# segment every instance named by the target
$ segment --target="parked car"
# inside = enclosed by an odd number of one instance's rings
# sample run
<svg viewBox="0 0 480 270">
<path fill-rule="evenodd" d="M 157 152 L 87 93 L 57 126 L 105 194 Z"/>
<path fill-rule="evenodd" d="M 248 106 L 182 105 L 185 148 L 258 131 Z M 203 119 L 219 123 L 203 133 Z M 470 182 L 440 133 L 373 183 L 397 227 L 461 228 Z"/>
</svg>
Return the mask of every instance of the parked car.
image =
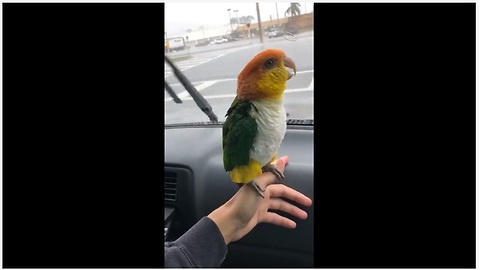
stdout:
<svg viewBox="0 0 480 270">
<path fill-rule="evenodd" d="M 227 38 L 228 42 L 231 42 L 241 40 L 241 38 L 233 37 L 229 37 Z"/>
<path fill-rule="evenodd" d="M 184 37 L 171 37 L 173 38 L 168 38 L 165 43 L 165 47 L 169 49 L 169 51 L 176 51 L 185 50 L 189 48 L 189 47 Z M 167 45 L 168 42 L 168 47 Z"/>
<path fill-rule="evenodd" d="M 222 37 L 223 38 L 217 38 L 214 40 L 215 44 L 227 43 L 228 41 L 227 39 Z"/>
<path fill-rule="evenodd" d="M 202 41 L 198 41 L 195 46 L 198 47 L 205 46 L 209 45 L 209 41 L 207 40 L 200 40 Z"/>
<path fill-rule="evenodd" d="M 296 27 L 292 25 L 288 26 L 285 27 L 285 32 L 287 32 L 291 34 L 297 34 L 298 32 L 298 31 L 297 27 Z"/>
<path fill-rule="evenodd" d="M 268 36 L 269 38 L 282 36 L 283 34 L 283 32 L 282 31 L 277 29 L 274 29 L 268 32 Z"/>
</svg>

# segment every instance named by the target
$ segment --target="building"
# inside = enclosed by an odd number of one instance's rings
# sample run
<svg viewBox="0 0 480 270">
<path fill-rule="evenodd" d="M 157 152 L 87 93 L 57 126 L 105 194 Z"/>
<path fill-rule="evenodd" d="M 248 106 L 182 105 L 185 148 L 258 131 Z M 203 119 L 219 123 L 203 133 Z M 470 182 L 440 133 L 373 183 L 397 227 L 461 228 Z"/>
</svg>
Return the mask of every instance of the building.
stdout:
<svg viewBox="0 0 480 270">
<path fill-rule="evenodd" d="M 226 25 L 217 27 L 209 28 L 205 28 L 189 32 L 190 33 L 184 32 L 174 36 L 180 36 L 184 37 L 187 41 L 189 45 L 196 45 L 200 43 L 212 40 L 218 37 L 227 36 L 231 33 L 231 28 L 230 23 Z"/>
</svg>

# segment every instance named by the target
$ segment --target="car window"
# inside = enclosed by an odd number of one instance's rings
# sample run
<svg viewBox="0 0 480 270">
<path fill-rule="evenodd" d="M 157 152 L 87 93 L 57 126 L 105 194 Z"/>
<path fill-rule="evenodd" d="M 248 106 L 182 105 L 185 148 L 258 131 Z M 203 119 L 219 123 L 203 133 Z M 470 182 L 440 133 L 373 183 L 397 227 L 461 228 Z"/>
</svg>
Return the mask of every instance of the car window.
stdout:
<svg viewBox="0 0 480 270">
<path fill-rule="evenodd" d="M 186 10 L 186 3 L 167 2 L 165 6 L 165 54 L 203 97 L 219 120 L 224 122 L 226 113 L 236 95 L 237 77 L 249 60 L 262 50 L 270 48 L 282 49 L 295 62 L 297 69 L 296 76 L 287 81 L 284 103 L 289 119 L 313 119 L 313 3 L 303 3 L 269 2 L 257 3 L 189 3 Z M 165 124 L 171 124 L 210 121 L 209 117 L 203 112 L 167 63 L 165 63 L 165 82 L 182 103 L 176 103 L 173 97 L 165 90 Z"/>
</svg>

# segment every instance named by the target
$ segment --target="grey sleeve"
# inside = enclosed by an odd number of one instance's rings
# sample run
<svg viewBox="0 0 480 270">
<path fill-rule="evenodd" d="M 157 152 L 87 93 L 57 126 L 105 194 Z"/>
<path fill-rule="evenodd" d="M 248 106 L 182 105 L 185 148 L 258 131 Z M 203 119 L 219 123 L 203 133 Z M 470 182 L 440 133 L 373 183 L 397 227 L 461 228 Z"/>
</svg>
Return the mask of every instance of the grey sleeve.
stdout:
<svg viewBox="0 0 480 270">
<path fill-rule="evenodd" d="M 227 253 L 227 247 L 224 239 L 217 225 L 208 217 L 203 217 L 183 235 L 173 242 L 165 242 L 165 267 L 173 267 L 178 268 L 183 267 L 208 268 L 219 267 L 225 258 Z"/>
</svg>

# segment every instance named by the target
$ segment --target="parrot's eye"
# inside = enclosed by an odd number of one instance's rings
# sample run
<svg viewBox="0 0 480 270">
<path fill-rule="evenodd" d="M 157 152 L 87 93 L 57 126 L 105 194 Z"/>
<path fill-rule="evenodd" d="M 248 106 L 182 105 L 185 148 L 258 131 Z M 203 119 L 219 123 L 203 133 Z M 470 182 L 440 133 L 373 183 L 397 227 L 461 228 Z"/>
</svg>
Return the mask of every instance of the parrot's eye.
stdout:
<svg viewBox="0 0 480 270">
<path fill-rule="evenodd" d="M 274 66 L 276 62 L 276 60 L 274 59 L 269 59 L 265 62 L 264 66 L 267 68 L 271 68 L 274 67 Z"/>
</svg>

